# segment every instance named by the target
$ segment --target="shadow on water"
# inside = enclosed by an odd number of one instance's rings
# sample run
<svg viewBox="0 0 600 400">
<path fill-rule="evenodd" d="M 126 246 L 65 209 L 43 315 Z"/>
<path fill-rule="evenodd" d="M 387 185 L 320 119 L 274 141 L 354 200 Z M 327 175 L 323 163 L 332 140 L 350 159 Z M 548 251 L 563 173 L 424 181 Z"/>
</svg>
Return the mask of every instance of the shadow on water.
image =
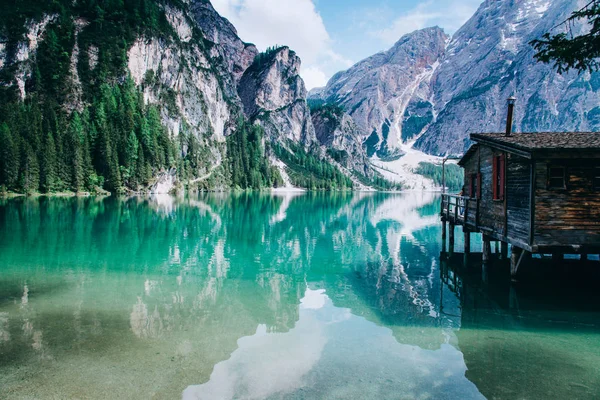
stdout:
<svg viewBox="0 0 600 400">
<path fill-rule="evenodd" d="M 596 398 L 600 390 L 600 349 L 598 342 L 600 331 L 600 296 L 597 290 L 599 282 L 596 272 L 564 274 L 565 268 L 581 271 L 582 263 L 567 261 L 558 267 L 544 260 L 535 260 L 528 265 L 529 269 L 518 282 L 510 282 L 508 265 L 498 260 L 486 267 L 482 267 L 481 262 L 472 261 L 465 266 L 461 255 L 442 262 L 441 273 L 444 284 L 459 298 L 461 306 L 460 329 L 457 333 L 458 345 L 463 354 L 468 369 L 466 375 L 476 385 L 483 395 L 489 398 L 531 398 L 535 399 L 556 398 Z M 587 264 L 586 269 L 594 264 Z"/>
</svg>

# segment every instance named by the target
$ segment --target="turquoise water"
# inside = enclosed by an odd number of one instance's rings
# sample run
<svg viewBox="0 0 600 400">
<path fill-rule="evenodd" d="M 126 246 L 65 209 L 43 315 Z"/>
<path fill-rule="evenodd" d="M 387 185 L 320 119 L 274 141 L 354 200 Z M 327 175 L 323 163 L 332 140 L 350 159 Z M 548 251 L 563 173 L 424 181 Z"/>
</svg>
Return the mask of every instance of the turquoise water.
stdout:
<svg viewBox="0 0 600 400">
<path fill-rule="evenodd" d="M 524 399 L 567 398 L 592 399 L 600 397 L 600 303 L 595 286 L 583 289 L 562 281 L 546 284 L 531 282 L 511 287 L 501 264 L 482 274 L 481 266 L 440 261 L 441 229 L 437 216 L 439 200 L 433 193 L 400 195 L 360 194 L 202 195 L 191 197 L 49 199 L 39 198 L 0 200 L 0 398 L 13 399 L 152 399 Z"/>
</svg>

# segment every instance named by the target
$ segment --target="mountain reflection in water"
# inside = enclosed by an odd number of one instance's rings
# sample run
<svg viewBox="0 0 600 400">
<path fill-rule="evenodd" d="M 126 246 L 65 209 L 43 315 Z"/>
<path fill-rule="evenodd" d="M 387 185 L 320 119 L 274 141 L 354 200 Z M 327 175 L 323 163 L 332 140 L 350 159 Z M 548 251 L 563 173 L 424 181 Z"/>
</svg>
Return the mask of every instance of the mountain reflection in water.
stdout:
<svg viewBox="0 0 600 400">
<path fill-rule="evenodd" d="M 379 194 L 302 194 L 214 194 L 189 197 L 45 199 L 32 197 L 0 201 L 0 398 L 105 398 L 108 387 L 113 398 L 257 399 L 268 398 L 504 398 L 508 397 L 541 398 L 566 389 L 577 398 L 594 398 L 599 384 L 598 308 L 591 304 L 584 315 L 562 312 L 555 303 L 516 315 L 524 295 L 513 291 L 507 306 L 493 297 L 505 289 L 481 281 L 477 265 L 466 275 L 458 265 L 440 263 L 439 199 L 433 193 Z"/>
</svg>

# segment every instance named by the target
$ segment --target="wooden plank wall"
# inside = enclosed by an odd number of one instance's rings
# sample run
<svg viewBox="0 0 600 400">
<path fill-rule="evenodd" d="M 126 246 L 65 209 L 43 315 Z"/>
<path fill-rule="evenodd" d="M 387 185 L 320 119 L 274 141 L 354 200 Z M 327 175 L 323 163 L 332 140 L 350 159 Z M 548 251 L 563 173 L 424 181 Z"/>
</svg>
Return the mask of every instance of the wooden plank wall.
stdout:
<svg viewBox="0 0 600 400">
<path fill-rule="evenodd" d="M 593 191 L 591 176 L 593 168 L 598 165 L 598 161 L 590 160 L 546 160 L 536 162 L 536 194 L 535 217 L 535 244 L 539 246 L 579 245 L 600 246 L 600 191 Z M 567 190 L 548 190 L 547 185 L 548 164 L 555 165 L 561 165 L 567 167 Z"/>
<path fill-rule="evenodd" d="M 531 162 L 527 159 L 510 153 L 507 158 L 506 190 L 508 234 L 510 238 L 519 240 L 525 243 L 529 243 L 530 235 L 530 210 L 531 206 L 530 193 L 531 172 L 530 168 Z"/>
<path fill-rule="evenodd" d="M 480 216 L 479 223 L 481 228 L 488 229 L 500 235 L 504 235 L 505 218 L 503 201 L 495 201 L 493 198 L 493 190 L 492 186 L 493 182 L 492 172 L 493 168 L 493 159 L 494 153 L 492 149 L 486 146 L 480 146 L 480 171 L 482 175 L 481 179 L 482 183 L 480 205 Z"/>
</svg>

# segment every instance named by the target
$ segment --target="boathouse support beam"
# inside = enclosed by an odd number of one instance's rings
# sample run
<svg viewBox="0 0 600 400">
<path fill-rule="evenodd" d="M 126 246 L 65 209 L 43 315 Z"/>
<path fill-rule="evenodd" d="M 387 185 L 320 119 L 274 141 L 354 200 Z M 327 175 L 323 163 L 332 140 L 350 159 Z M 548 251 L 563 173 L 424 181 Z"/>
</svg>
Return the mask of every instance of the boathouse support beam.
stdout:
<svg viewBox="0 0 600 400">
<path fill-rule="evenodd" d="M 483 237 L 483 247 L 482 262 L 485 263 L 489 263 L 491 260 L 491 242 L 490 237 L 489 237 L 485 235 Z"/>
<path fill-rule="evenodd" d="M 455 225 L 454 223 L 450 223 L 449 226 L 449 233 L 448 231 L 449 237 L 449 250 L 450 254 L 454 254 L 455 246 Z"/>
<path fill-rule="evenodd" d="M 506 260 L 508 257 L 508 243 L 504 241 L 502 241 L 501 244 L 501 252 L 500 256 L 502 260 Z"/>
<path fill-rule="evenodd" d="M 445 219 L 442 222 L 442 252 L 445 253 L 447 249 L 446 245 L 447 233 L 447 223 Z"/>
<path fill-rule="evenodd" d="M 511 276 L 513 279 L 516 278 L 519 268 L 523 260 L 525 255 L 527 252 L 517 247 L 513 246 L 511 254 Z"/>
</svg>

